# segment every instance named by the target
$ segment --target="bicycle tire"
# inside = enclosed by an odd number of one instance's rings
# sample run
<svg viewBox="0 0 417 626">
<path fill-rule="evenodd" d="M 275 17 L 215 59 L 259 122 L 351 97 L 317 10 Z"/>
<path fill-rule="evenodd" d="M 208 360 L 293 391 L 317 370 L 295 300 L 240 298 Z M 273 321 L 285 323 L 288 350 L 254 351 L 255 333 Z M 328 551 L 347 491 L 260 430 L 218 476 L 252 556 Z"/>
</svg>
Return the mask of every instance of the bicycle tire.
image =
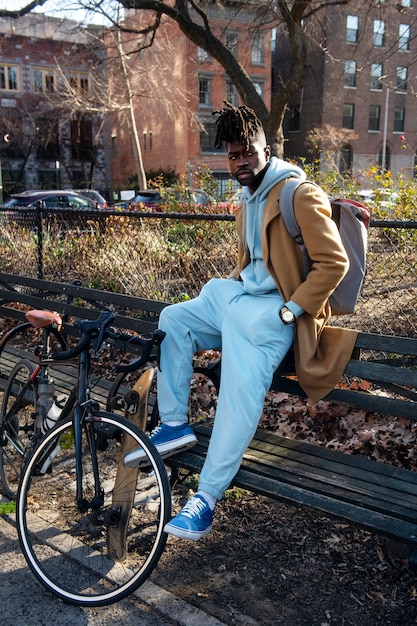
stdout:
<svg viewBox="0 0 417 626">
<path fill-rule="evenodd" d="M 3 495 L 12 500 L 16 498 L 20 476 L 25 457 L 32 444 L 32 439 L 34 419 L 37 411 L 37 399 L 36 386 L 31 377 L 36 368 L 29 360 L 20 360 L 14 367 L 9 376 L 3 396 L 0 413 L 0 473 Z"/>
<path fill-rule="evenodd" d="M 167 537 L 163 530 L 165 523 L 170 519 L 171 507 L 170 485 L 164 464 L 149 438 L 124 418 L 107 412 L 95 412 L 90 423 L 93 439 L 101 442 L 106 432 L 108 447 L 99 444 L 98 456 L 99 472 L 105 488 L 105 506 L 80 511 L 75 502 L 75 453 L 73 439 L 73 423 L 71 419 L 63 420 L 47 433 L 29 458 L 22 474 L 17 501 L 17 527 L 21 548 L 29 566 L 40 583 L 56 596 L 67 603 L 83 606 L 104 606 L 121 600 L 140 586 L 150 575 L 162 554 Z M 114 495 L 114 483 L 123 437 L 131 437 L 130 443 L 134 446 L 142 446 L 149 458 L 149 469 L 134 470 L 134 505 L 128 520 L 126 559 L 121 562 L 108 557 L 106 543 L 111 525 L 116 523 L 115 512 L 109 504 Z M 91 459 L 86 433 L 83 432 L 82 454 L 84 495 L 92 498 Z M 41 472 L 41 465 L 59 443 L 59 447 L 46 474 Z"/>
</svg>

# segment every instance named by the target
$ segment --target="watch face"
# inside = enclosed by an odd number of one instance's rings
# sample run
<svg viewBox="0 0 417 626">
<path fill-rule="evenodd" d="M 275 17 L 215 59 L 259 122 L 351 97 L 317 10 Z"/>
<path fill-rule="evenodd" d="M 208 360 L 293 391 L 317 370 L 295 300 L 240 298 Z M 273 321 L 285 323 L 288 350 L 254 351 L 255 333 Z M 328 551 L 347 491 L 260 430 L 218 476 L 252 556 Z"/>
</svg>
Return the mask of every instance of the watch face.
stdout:
<svg viewBox="0 0 417 626">
<path fill-rule="evenodd" d="M 288 309 L 285 309 L 285 308 L 281 310 L 281 317 L 284 323 L 291 323 L 294 321 L 295 317 L 293 313 Z"/>
</svg>

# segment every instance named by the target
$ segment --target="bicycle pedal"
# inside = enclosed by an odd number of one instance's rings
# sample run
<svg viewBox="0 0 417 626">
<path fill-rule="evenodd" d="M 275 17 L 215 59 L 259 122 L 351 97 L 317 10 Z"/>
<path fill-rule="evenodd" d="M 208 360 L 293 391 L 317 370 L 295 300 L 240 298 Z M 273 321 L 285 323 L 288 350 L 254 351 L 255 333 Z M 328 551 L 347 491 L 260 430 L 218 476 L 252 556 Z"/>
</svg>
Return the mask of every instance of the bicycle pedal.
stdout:
<svg viewBox="0 0 417 626">
<path fill-rule="evenodd" d="M 115 507 L 104 510 L 93 511 L 90 517 L 90 521 L 93 525 L 98 526 L 103 526 L 107 528 L 112 527 L 118 527 L 121 517 L 121 507 Z"/>
</svg>

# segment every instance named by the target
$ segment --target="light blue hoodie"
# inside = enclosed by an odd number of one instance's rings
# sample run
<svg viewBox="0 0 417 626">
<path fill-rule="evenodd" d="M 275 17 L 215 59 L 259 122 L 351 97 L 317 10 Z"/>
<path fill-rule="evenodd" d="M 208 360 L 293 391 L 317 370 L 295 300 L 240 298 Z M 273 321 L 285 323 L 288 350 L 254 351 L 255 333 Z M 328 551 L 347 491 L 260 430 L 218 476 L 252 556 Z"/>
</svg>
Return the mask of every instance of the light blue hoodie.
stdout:
<svg viewBox="0 0 417 626">
<path fill-rule="evenodd" d="M 306 175 L 302 169 L 297 166 L 272 156 L 267 171 L 259 187 L 258 187 L 252 195 L 247 187 L 243 187 L 243 228 L 242 239 L 250 254 L 251 261 L 242 271 L 240 275 L 246 292 L 253 295 L 276 294 L 277 288 L 275 283 L 268 271 L 262 257 L 261 238 L 261 225 L 265 205 L 269 191 L 282 180 L 291 176 L 305 179 Z M 297 317 L 303 310 L 294 310 L 291 302 L 290 307 Z"/>
</svg>

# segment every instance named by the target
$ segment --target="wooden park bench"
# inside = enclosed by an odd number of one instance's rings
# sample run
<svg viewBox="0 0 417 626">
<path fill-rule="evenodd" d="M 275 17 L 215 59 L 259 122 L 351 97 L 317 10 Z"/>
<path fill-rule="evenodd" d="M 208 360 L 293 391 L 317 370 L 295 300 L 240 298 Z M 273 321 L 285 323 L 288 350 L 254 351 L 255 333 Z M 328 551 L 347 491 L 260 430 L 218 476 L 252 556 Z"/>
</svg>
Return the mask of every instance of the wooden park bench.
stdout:
<svg viewBox="0 0 417 626">
<path fill-rule="evenodd" d="M 245 455 L 239 471 L 232 483 L 237 486 L 291 504 L 309 506 L 326 514 L 344 519 L 368 530 L 378 532 L 403 546 L 405 552 L 413 565 L 417 565 L 417 473 L 358 455 L 354 455 L 274 435 L 258 430 Z M 345 370 L 345 376 L 369 381 L 377 392 L 363 391 L 346 386 L 334 389 L 326 399 L 368 411 L 404 418 L 413 423 L 417 418 L 417 339 L 360 332 L 358 336 L 354 353 Z M 57 310 L 61 315 L 92 318 L 104 307 L 111 307 L 118 315 L 116 322 L 123 328 L 143 333 L 155 328 L 159 313 L 166 304 L 158 302 L 85 288 L 75 284 L 63 284 L 0 273 L 0 315 L 24 319 L 24 314 L 16 305 L 24 304 L 33 307 Z M 167 462 L 173 469 L 179 468 L 198 473 L 203 466 L 211 431 L 210 427 L 193 424 L 199 441 L 192 449 L 169 458 Z M 289 357 L 275 373 L 271 389 L 305 397 L 295 378 Z"/>
</svg>

